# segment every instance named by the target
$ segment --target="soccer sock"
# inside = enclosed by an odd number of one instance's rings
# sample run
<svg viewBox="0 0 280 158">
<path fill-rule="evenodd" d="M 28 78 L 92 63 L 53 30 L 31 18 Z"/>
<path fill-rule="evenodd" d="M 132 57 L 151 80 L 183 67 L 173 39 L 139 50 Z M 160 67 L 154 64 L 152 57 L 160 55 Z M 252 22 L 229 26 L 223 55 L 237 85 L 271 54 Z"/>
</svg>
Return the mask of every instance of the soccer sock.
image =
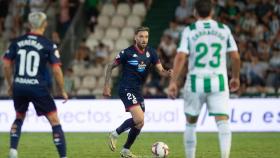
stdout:
<svg viewBox="0 0 280 158">
<path fill-rule="evenodd" d="M 192 124 L 188 123 L 187 122 L 186 127 L 184 134 L 184 138 L 185 150 L 187 157 L 188 158 L 195 158 L 196 146 L 197 142 L 196 131 L 196 124 Z"/>
<path fill-rule="evenodd" d="M 24 121 L 20 119 L 16 119 L 13 124 L 11 128 L 10 135 L 10 148 L 15 149 L 17 149 L 18 144 L 21 134 L 21 129 L 23 122 Z"/>
<path fill-rule="evenodd" d="M 226 120 L 221 120 L 216 122 L 218 130 L 219 136 L 219 144 L 220 146 L 221 158 L 229 158 L 230 154 L 231 144 L 231 131 L 229 126 L 229 122 Z"/>
<path fill-rule="evenodd" d="M 132 127 L 129 132 L 127 140 L 124 146 L 125 149 L 130 149 L 130 148 L 134 142 L 136 138 L 139 134 L 141 130 L 142 129 L 137 129 L 136 127 Z"/>
<path fill-rule="evenodd" d="M 126 120 L 116 129 L 117 134 L 119 135 L 130 128 L 134 127 L 135 125 L 134 120 L 133 122 L 133 118 L 130 118 Z"/>
<path fill-rule="evenodd" d="M 57 149 L 60 156 L 61 157 L 66 157 L 66 144 L 63 130 L 62 129 L 61 125 L 56 125 L 52 127 L 53 133 L 53 138 L 54 144 L 55 144 Z"/>
</svg>

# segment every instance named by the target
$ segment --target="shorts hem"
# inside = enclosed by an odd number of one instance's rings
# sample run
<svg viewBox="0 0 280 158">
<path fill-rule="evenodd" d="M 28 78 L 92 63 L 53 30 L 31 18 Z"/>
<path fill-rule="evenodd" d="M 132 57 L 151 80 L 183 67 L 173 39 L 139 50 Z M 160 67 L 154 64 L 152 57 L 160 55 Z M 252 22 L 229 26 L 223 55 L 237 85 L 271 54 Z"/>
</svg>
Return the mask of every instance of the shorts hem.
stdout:
<svg viewBox="0 0 280 158">
<path fill-rule="evenodd" d="M 229 115 L 224 113 L 209 113 L 209 116 L 225 116 L 229 117 Z"/>
<path fill-rule="evenodd" d="M 38 114 L 38 116 L 47 116 L 53 113 L 57 112 L 56 108 L 55 110 L 45 113 Z"/>
<path fill-rule="evenodd" d="M 187 116 L 196 117 L 200 116 L 198 115 L 200 114 L 196 115 L 185 112 L 186 117 Z"/>
<path fill-rule="evenodd" d="M 126 106 L 125 111 L 128 112 L 129 112 L 130 109 L 135 106 L 140 106 L 140 104 L 138 103 L 136 104 L 129 105 L 127 108 Z"/>
</svg>

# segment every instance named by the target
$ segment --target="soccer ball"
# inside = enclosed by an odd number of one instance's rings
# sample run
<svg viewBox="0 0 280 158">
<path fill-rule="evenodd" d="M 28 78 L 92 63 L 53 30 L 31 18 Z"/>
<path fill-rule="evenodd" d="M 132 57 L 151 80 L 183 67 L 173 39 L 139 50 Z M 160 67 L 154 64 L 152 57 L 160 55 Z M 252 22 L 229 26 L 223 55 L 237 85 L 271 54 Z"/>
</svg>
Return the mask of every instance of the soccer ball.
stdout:
<svg viewBox="0 0 280 158">
<path fill-rule="evenodd" d="M 168 144 L 166 144 L 163 142 L 157 142 L 153 144 L 152 147 L 152 153 L 154 157 L 159 158 L 165 158 L 167 157 L 169 153 L 169 149 L 167 145 Z"/>
</svg>

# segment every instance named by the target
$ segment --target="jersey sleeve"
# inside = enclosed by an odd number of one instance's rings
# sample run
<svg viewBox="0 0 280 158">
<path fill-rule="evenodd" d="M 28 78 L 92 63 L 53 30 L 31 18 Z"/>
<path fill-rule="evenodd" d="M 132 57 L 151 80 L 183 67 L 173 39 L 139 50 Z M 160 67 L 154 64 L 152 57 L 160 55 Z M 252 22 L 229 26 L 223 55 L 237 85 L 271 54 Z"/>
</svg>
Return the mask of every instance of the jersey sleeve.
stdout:
<svg viewBox="0 0 280 158">
<path fill-rule="evenodd" d="M 179 45 L 177 49 L 177 52 L 182 52 L 186 54 L 189 54 L 189 40 L 188 42 L 189 38 L 188 35 L 190 34 L 189 29 L 188 27 L 184 29 L 183 32 L 180 33 L 179 41 Z"/>
<path fill-rule="evenodd" d="M 228 32 L 227 47 L 226 51 L 228 52 L 237 51 L 238 51 L 238 48 L 235 40 L 234 39 L 232 34 L 229 28 L 227 27 Z"/>
<path fill-rule="evenodd" d="M 151 61 L 151 63 L 154 65 L 158 64 L 159 62 L 160 64 L 160 61 L 157 53 L 155 49 L 152 49 L 152 53 L 151 58 L 152 56 Z"/>
<path fill-rule="evenodd" d="M 16 58 L 17 52 L 17 46 L 15 42 L 12 42 L 8 49 L 5 53 L 3 57 L 3 60 L 12 61 Z"/>
<path fill-rule="evenodd" d="M 57 48 L 56 44 L 52 44 L 54 45 L 51 47 L 51 50 L 49 56 L 48 61 L 52 66 L 61 65 L 60 56 L 59 50 Z"/>
<path fill-rule="evenodd" d="M 125 63 L 127 59 L 126 55 L 125 50 L 123 50 L 120 52 L 119 53 L 116 57 L 114 62 L 117 64 L 124 64 Z"/>
</svg>

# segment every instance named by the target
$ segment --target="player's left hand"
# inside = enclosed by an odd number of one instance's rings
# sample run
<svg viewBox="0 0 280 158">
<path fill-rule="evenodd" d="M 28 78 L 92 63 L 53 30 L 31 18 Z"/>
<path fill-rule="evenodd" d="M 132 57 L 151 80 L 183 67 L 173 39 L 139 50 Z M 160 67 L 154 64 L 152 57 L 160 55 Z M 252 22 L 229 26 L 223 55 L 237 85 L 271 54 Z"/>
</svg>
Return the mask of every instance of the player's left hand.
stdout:
<svg viewBox="0 0 280 158">
<path fill-rule="evenodd" d="M 232 78 L 230 81 L 230 91 L 233 92 L 237 91 L 239 89 L 240 85 L 240 80 L 237 78 Z"/>
<path fill-rule="evenodd" d="M 107 97 L 111 97 L 111 90 L 110 86 L 106 85 L 105 84 L 103 91 L 103 96 Z"/>
<path fill-rule="evenodd" d="M 176 83 L 174 82 L 170 82 L 170 83 L 168 87 L 168 97 L 172 99 L 176 99 L 178 92 L 178 88 Z"/>
</svg>

